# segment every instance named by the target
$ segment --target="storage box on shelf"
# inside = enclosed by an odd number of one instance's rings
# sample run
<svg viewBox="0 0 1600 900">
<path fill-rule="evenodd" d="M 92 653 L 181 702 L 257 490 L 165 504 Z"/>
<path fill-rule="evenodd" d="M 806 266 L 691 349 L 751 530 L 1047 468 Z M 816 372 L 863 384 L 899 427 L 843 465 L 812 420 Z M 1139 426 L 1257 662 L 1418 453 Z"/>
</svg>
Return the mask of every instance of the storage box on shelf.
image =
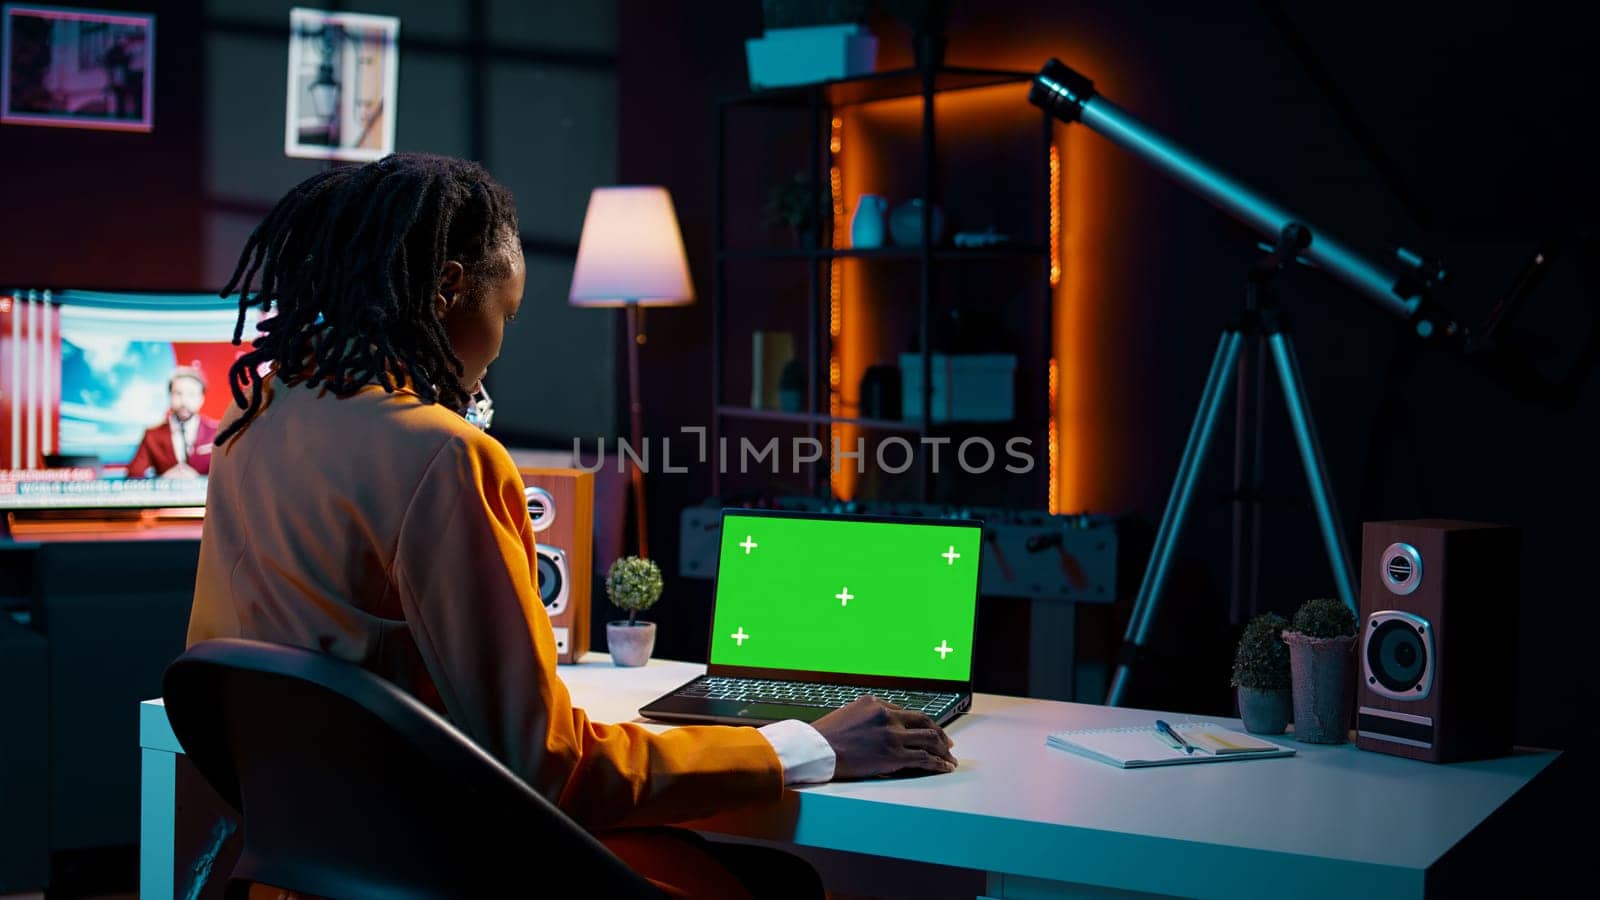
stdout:
<svg viewBox="0 0 1600 900">
<path fill-rule="evenodd" d="M 877 39 L 860 24 L 837 24 L 790 28 L 767 29 L 762 37 L 746 39 L 747 60 L 751 88 L 756 89 L 791 86 L 851 77 L 871 73 L 875 65 L 878 45 Z"/>
<path fill-rule="evenodd" d="M 931 421 L 935 423 L 952 422 L 1009 422 L 1015 415 L 1014 392 L 1017 358 L 1014 354 L 970 354 L 950 355 L 935 353 L 932 362 Z M 923 421 L 923 361 L 920 353 L 905 353 L 900 356 L 903 390 L 903 415 L 907 420 Z"/>
</svg>

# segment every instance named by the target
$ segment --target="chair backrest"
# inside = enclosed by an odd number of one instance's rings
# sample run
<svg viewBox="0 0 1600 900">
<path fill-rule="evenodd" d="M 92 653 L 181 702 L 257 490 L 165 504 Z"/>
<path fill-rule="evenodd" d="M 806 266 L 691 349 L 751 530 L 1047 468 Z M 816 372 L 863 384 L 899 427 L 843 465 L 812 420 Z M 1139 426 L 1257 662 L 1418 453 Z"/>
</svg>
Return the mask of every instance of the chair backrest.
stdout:
<svg viewBox="0 0 1600 900">
<path fill-rule="evenodd" d="M 218 794 L 242 814 L 243 848 L 232 878 L 320 896 L 417 898 L 530 895 L 574 881 L 597 896 L 660 897 L 659 892 L 557 808 L 438 715 L 384 679 L 328 655 L 291 647 L 243 640 L 217 640 L 197 644 L 168 667 L 163 686 L 167 715 L 185 754 Z"/>
</svg>

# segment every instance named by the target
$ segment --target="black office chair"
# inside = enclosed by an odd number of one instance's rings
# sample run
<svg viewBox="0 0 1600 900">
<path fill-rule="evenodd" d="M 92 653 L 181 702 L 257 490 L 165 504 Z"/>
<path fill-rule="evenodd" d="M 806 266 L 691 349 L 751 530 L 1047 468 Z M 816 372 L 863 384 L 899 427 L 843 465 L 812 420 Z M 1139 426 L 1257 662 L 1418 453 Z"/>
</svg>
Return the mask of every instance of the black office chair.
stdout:
<svg viewBox="0 0 1600 900">
<path fill-rule="evenodd" d="M 187 757 L 223 799 L 242 814 L 243 849 L 228 884 L 228 896 L 243 898 L 252 882 L 324 897 L 426 898 L 537 895 L 574 879 L 594 896 L 656 898 L 662 894 L 553 805 L 442 718 L 387 681 L 346 662 L 303 649 L 243 640 L 213 640 L 196 645 L 167 668 L 163 684 L 166 712 Z"/>
</svg>

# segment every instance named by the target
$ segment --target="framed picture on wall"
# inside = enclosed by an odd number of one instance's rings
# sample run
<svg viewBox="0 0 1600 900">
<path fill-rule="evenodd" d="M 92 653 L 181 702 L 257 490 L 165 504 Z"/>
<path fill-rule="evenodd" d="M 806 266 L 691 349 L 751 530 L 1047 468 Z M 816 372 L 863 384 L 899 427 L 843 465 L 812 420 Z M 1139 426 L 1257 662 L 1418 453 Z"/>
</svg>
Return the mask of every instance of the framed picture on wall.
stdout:
<svg viewBox="0 0 1600 900">
<path fill-rule="evenodd" d="M 296 8 L 292 9 L 287 80 L 285 151 L 287 156 L 371 162 L 393 151 L 395 128 L 399 18 Z"/>
<path fill-rule="evenodd" d="M 0 62 L 0 123 L 146 132 L 153 130 L 155 50 L 155 18 L 153 14 L 72 9 L 6 3 L 3 9 L 3 58 Z"/>
</svg>

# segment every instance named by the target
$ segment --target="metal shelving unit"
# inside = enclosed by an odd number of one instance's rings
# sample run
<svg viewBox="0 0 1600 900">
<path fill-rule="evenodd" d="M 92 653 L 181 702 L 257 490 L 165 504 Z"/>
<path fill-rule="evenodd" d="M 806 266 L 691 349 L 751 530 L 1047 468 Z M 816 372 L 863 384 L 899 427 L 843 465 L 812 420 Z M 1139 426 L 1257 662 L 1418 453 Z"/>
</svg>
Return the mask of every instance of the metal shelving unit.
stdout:
<svg viewBox="0 0 1600 900">
<path fill-rule="evenodd" d="M 714 258 L 712 289 L 712 447 L 737 422 L 759 422 L 801 425 L 828 446 L 834 424 L 906 434 L 988 433 L 996 430 L 986 423 L 940 422 L 913 419 L 891 420 L 833 414 L 826 377 L 832 341 L 826 318 L 827 278 L 832 262 L 842 259 L 918 267 L 916 346 L 922 349 L 921 410 L 933 411 L 932 318 L 935 273 L 945 266 L 1013 261 L 1038 266 L 1038 301 L 1044 325 L 1035 339 L 1042 367 L 1047 368 L 1053 355 L 1051 317 L 1051 203 L 1045 199 L 1038 235 L 1020 235 L 1026 242 L 974 248 L 937 247 L 931 240 L 932 211 L 943 195 L 938 177 L 935 97 L 942 93 L 1030 82 L 1034 73 L 959 67 L 943 67 L 926 70 L 900 70 L 724 98 L 716 104 Z M 847 106 L 914 97 L 921 99 L 920 156 L 920 196 L 924 197 L 921 246 L 860 249 L 836 248 L 730 248 L 727 240 L 725 168 L 730 114 L 749 108 L 787 108 L 809 115 L 809 170 L 819 209 L 828 189 L 824 166 L 829 154 L 827 126 L 837 110 Z M 801 341 L 806 383 L 803 412 L 759 409 L 726 402 L 723 387 L 729 264 L 806 263 L 806 331 Z M 1041 369 L 1019 394 L 1014 427 L 1026 427 L 1048 444 L 1049 398 L 1047 372 Z M 1037 190 L 1042 198 L 1051 190 L 1050 155 L 1055 120 L 1041 113 Z M 829 453 L 807 475 L 807 491 L 819 497 L 829 490 Z M 928 500 L 933 473 L 925 464 L 921 468 L 921 499 Z M 713 467 L 712 495 L 722 496 L 722 472 Z M 1042 487 L 1033 506 L 1049 506 L 1048 487 Z M 1018 347 L 1019 362 L 1026 358 L 1026 348 Z"/>
</svg>

